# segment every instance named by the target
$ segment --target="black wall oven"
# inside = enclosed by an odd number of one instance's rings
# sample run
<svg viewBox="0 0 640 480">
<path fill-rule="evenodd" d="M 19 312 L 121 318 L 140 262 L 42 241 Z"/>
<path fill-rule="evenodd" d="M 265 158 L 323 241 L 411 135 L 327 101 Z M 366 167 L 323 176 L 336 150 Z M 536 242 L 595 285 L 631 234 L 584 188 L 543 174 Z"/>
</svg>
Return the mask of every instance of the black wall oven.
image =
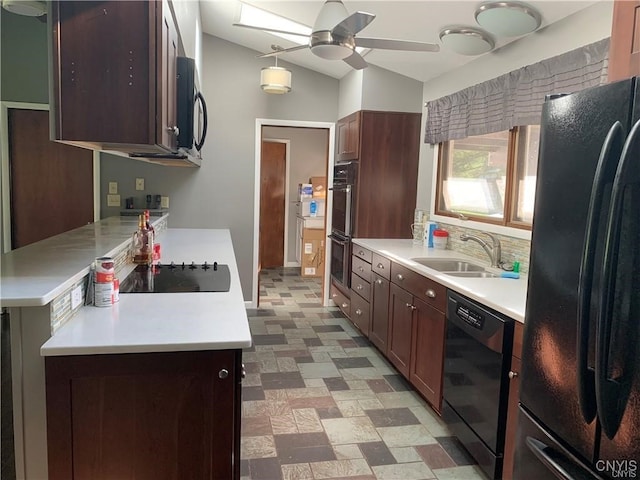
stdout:
<svg viewBox="0 0 640 480">
<path fill-rule="evenodd" d="M 330 189 L 333 195 L 332 220 L 330 240 L 331 240 L 331 276 L 334 282 L 346 289 L 350 288 L 350 272 L 351 239 L 354 232 L 356 182 L 358 162 L 349 162 L 335 165 L 334 170 L 333 185 Z"/>
</svg>

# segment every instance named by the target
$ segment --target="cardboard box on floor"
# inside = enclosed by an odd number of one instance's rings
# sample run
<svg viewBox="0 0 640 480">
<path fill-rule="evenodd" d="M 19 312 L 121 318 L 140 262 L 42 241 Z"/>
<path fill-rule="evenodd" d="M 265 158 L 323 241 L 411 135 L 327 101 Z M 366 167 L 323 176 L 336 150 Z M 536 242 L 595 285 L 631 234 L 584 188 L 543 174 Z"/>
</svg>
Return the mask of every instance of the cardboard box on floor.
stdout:
<svg viewBox="0 0 640 480">
<path fill-rule="evenodd" d="M 317 229 L 303 228 L 302 244 L 301 267 L 301 277 L 322 277 L 324 270 L 324 253 L 326 237 L 324 229 Z"/>
</svg>

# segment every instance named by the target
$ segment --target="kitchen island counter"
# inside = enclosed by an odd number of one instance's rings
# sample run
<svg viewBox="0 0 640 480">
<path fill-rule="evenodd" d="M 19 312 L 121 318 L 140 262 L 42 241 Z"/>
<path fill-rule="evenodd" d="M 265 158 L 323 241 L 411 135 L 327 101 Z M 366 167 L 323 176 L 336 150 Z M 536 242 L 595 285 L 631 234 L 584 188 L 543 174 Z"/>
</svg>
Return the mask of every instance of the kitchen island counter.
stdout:
<svg viewBox="0 0 640 480">
<path fill-rule="evenodd" d="M 474 263 L 487 265 L 487 263 L 456 251 L 435 249 L 413 244 L 411 239 L 353 239 L 353 243 L 361 246 L 386 257 L 461 294 L 477 301 L 519 322 L 524 323 L 524 319 L 527 285 L 527 277 L 523 274 L 520 279 L 500 278 L 472 278 L 452 276 L 424 266 L 411 259 L 416 258 L 449 258 L 464 259 Z M 492 269 L 487 266 L 486 269 L 498 273 L 500 270 Z"/>
<path fill-rule="evenodd" d="M 229 265 L 231 277 L 230 292 L 141 293 L 121 294 L 119 302 L 110 307 L 85 306 L 65 325 L 58 330 L 41 348 L 42 356 L 132 353 L 233 349 L 249 347 L 252 343 L 230 232 L 226 230 L 192 229 L 168 229 L 158 234 L 157 241 L 161 245 L 163 262 L 189 263 L 216 263 Z"/>
</svg>

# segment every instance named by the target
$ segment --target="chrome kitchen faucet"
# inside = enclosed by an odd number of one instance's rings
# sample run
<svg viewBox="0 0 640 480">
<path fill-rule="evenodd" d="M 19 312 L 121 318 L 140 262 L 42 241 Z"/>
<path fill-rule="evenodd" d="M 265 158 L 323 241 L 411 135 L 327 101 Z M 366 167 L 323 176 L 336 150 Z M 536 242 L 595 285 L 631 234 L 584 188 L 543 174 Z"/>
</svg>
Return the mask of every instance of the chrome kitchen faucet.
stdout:
<svg viewBox="0 0 640 480">
<path fill-rule="evenodd" d="M 459 237 L 463 241 L 473 240 L 478 243 L 485 251 L 488 255 L 491 263 L 491 267 L 500 267 L 502 262 L 501 261 L 501 244 L 499 239 L 495 235 L 485 232 L 480 232 L 482 233 L 490 238 L 492 242 L 491 246 L 485 241 L 481 238 L 477 236 L 473 235 L 463 234 Z"/>
</svg>

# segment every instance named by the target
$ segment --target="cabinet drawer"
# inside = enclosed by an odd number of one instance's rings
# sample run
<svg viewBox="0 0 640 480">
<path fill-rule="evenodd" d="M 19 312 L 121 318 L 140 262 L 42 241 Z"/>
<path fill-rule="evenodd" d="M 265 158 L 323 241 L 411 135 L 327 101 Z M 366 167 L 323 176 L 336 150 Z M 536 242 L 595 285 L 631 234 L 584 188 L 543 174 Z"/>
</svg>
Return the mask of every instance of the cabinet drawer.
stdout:
<svg viewBox="0 0 640 480">
<path fill-rule="evenodd" d="M 331 298 L 340 309 L 346 317 L 350 318 L 350 299 L 345 295 L 336 287 L 332 283 L 330 291 Z"/>
<path fill-rule="evenodd" d="M 371 265 L 360 258 L 354 255 L 352 258 L 352 271 L 362 278 L 368 282 L 372 281 L 371 280 Z"/>
<path fill-rule="evenodd" d="M 352 251 L 353 255 L 359 258 L 360 258 L 366 262 L 371 263 L 372 259 L 372 252 L 356 244 L 352 244 Z"/>
<path fill-rule="evenodd" d="M 369 337 L 370 323 L 370 303 L 357 295 L 354 295 L 351 300 L 351 317 L 352 323 L 356 325 L 359 330 L 367 337 Z"/>
<path fill-rule="evenodd" d="M 376 273 L 389 280 L 391 275 L 390 271 L 391 261 L 387 258 L 382 256 L 375 253 L 372 253 L 371 271 Z"/>
<path fill-rule="evenodd" d="M 400 286 L 416 297 L 442 312 L 446 310 L 446 288 L 438 283 L 415 272 L 399 264 L 391 262 L 391 281 Z"/>
<path fill-rule="evenodd" d="M 370 291 L 371 287 L 369 282 L 352 272 L 351 281 L 351 290 L 356 293 L 361 297 L 368 302 L 370 301 Z"/>
</svg>

